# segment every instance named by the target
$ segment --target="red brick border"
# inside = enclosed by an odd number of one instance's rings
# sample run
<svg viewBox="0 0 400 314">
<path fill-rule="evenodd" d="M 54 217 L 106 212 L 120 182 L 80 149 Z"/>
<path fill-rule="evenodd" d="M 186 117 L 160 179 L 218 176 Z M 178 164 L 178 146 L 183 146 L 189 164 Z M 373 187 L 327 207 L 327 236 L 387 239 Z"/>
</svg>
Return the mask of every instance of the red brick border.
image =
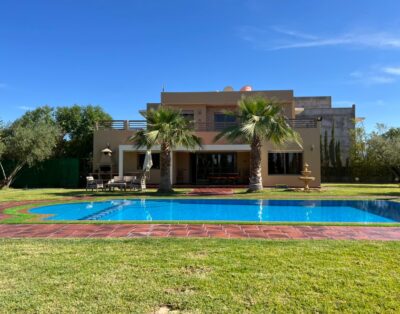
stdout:
<svg viewBox="0 0 400 314">
<path fill-rule="evenodd" d="M 373 227 L 323 226 L 283 226 L 261 225 L 241 225 L 205 224 L 201 225 L 181 224 L 4 224 L 0 226 L 0 237 L 5 238 L 131 238 L 154 237 L 172 237 L 195 238 L 199 237 L 218 238 L 250 238 L 273 239 L 324 239 L 347 240 L 400 240 L 400 227 Z"/>
</svg>

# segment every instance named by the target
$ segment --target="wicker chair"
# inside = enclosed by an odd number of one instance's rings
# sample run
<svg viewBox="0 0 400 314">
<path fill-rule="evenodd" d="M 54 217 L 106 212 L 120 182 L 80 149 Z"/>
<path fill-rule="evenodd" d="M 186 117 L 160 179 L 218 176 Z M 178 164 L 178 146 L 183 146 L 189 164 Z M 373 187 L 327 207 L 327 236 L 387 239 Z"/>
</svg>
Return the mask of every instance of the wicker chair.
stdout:
<svg viewBox="0 0 400 314">
<path fill-rule="evenodd" d="M 87 177 L 86 178 L 86 191 L 90 190 L 89 189 L 93 191 L 95 189 L 97 192 L 100 188 L 102 190 L 104 189 L 104 185 L 102 180 L 95 180 L 93 176 L 89 176 Z"/>
</svg>

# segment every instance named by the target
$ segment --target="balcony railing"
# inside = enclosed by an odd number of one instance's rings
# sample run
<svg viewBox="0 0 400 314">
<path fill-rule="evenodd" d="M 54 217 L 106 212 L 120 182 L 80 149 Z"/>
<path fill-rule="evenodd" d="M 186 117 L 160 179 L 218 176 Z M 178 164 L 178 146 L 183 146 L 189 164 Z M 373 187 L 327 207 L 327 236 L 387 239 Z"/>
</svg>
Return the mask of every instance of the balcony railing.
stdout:
<svg viewBox="0 0 400 314">
<path fill-rule="evenodd" d="M 145 120 L 109 120 L 97 122 L 95 126 L 96 130 L 133 130 L 131 131 L 146 129 L 147 124 Z M 212 132 L 216 132 L 224 130 L 226 128 L 236 125 L 236 122 L 197 122 L 193 122 L 193 131 L 205 132 L 209 131 Z M 294 128 L 317 128 L 317 119 L 286 119 L 289 125 Z"/>
<path fill-rule="evenodd" d="M 145 129 L 147 124 L 145 120 L 104 120 L 106 121 L 101 121 L 97 122 L 95 127 L 97 131 L 98 130 L 110 129 L 115 130 L 138 130 Z"/>
</svg>

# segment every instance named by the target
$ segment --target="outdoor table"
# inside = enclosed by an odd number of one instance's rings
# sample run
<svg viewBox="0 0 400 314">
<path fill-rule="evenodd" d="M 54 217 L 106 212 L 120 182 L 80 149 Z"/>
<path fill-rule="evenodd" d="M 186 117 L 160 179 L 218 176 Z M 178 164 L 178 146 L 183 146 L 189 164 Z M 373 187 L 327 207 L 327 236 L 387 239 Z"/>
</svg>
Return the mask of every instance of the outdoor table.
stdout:
<svg viewBox="0 0 400 314">
<path fill-rule="evenodd" d="M 112 183 L 108 183 L 106 186 L 109 190 L 110 191 L 114 191 L 115 187 L 117 187 L 122 190 L 126 191 L 127 186 L 126 182 L 110 182 Z"/>
</svg>

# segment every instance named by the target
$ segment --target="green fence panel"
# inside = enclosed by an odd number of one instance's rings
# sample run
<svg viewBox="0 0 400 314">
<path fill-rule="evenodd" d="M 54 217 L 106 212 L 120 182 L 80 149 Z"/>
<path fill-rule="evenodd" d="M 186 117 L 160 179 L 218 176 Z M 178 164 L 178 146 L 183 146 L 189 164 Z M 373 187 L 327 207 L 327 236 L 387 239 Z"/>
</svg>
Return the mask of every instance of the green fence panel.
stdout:
<svg viewBox="0 0 400 314">
<path fill-rule="evenodd" d="M 40 163 L 30 168 L 24 167 L 18 175 L 12 186 L 16 188 L 75 188 L 79 186 L 79 159 L 69 158 L 65 158 L 61 159 L 51 159 Z M 12 167 L 11 166 L 10 162 L 7 167 L 8 168 Z"/>
</svg>

